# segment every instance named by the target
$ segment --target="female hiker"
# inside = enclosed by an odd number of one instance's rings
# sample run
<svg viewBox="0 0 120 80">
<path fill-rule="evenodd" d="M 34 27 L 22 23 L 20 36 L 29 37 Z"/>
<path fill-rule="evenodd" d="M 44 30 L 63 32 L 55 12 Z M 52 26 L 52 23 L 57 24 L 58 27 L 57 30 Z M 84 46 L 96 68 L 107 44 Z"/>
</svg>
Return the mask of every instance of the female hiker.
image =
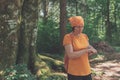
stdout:
<svg viewBox="0 0 120 80">
<path fill-rule="evenodd" d="M 92 80 L 91 73 L 90 65 L 89 62 L 88 57 L 89 55 L 97 53 L 97 50 L 94 48 L 89 44 L 89 40 L 86 34 L 82 33 L 82 32 L 84 28 L 84 21 L 82 17 L 80 16 L 72 16 L 74 17 L 70 17 L 69 20 L 70 23 L 72 28 L 72 32 L 69 33 L 65 35 L 63 41 L 63 45 L 65 49 L 65 52 L 68 58 L 68 61 L 66 69 L 68 76 L 68 80 Z"/>
</svg>

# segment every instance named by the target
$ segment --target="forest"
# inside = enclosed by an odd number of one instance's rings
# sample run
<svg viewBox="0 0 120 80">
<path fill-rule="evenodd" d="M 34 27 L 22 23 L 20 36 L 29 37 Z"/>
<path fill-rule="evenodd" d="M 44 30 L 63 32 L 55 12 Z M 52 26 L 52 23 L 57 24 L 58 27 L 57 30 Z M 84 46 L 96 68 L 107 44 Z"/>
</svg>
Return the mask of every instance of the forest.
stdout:
<svg viewBox="0 0 120 80">
<path fill-rule="evenodd" d="M 64 68 L 64 64 L 63 60 L 64 56 L 63 39 L 65 34 L 71 32 L 72 30 L 71 26 L 68 21 L 68 18 L 72 16 L 82 16 L 84 19 L 85 24 L 83 33 L 87 34 L 89 38 L 89 42 L 96 50 L 97 48 L 98 53 L 89 57 L 91 66 L 92 76 L 93 80 L 120 80 L 120 0 L 0 0 L 0 80 L 67 80 L 67 75 Z"/>
</svg>

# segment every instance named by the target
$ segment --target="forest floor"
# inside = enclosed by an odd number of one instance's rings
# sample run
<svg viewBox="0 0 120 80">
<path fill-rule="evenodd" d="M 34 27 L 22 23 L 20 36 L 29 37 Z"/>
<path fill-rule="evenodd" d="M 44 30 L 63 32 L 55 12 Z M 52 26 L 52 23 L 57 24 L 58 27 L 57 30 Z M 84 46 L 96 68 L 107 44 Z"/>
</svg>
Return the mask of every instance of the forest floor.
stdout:
<svg viewBox="0 0 120 80">
<path fill-rule="evenodd" d="M 120 80 L 120 53 L 105 53 L 103 57 L 102 55 L 100 56 L 99 54 L 97 58 L 91 59 L 90 63 L 91 63 L 93 75 L 93 80 Z"/>
<path fill-rule="evenodd" d="M 90 62 L 92 70 L 92 76 L 93 80 L 120 80 L 120 48 L 118 48 L 119 52 L 108 52 L 110 53 L 103 52 L 99 52 L 98 54 L 90 56 Z M 63 56 L 54 54 L 53 55 L 49 54 L 40 54 L 39 53 L 38 58 L 39 61 L 39 58 L 42 59 L 42 62 L 38 61 L 39 63 L 40 65 L 43 64 L 43 61 L 46 63 L 40 67 L 40 71 L 41 69 L 43 72 L 43 77 L 48 76 L 46 77 L 50 80 L 67 80 L 66 78 L 67 76 L 65 72 L 64 74 L 63 60 Z M 58 76 L 62 76 L 64 78 L 60 79 L 59 79 L 60 77 Z M 48 80 L 46 79 L 41 79 L 44 80 Z M 52 75 L 52 79 L 50 79 L 51 77 Z M 49 72 L 51 73 L 48 74 L 48 72 Z M 47 72 L 48 75 L 46 75 Z M 43 70 L 42 69 L 43 67 Z M 59 77 L 56 77 L 57 76 Z"/>
</svg>

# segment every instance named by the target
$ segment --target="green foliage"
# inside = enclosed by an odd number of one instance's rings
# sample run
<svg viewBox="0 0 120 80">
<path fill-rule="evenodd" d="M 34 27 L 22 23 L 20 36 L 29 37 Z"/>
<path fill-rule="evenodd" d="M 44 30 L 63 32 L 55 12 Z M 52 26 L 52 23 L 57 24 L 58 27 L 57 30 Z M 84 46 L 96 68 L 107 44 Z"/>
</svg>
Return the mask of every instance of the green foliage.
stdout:
<svg viewBox="0 0 120 80">
<path fill-rule="evenodd" d="M 120 46 L 113 46 L 113 48 L 114 48 L 116 52 L 120 52 Z"/>
<path fill-rule="evenodd" d="M 98 33 L 95 26 L 92 24 L 88 24 L 90 25 L 86 24 L 84 30 L 84 34 L 85 32 L 88 36 L 91 43 L 94 43 L 100 40 L 99 36 L 98 38 Z M 86 23 L 87 23 L 87 22 L 86 21 Z"/>
<path fill-rule="evenodd" d="M 58 24 L 52 20 L 47 21 L 44 25 L 41 20 L 40 22 L 39 20 L 39 23 L 38 28 L 39 28 L 38 32 L 37 47 L 38 52 L 42 52 L 57 53 L 59 50 L 60 41 L 59 36 L 59 31 Z"/>
<path fill-rule="evenodd" d="M 67 80 L 66 76 L 65 76 L 58 74 L 52 74 L 48 76 L 49 77 L 44 80 Z"/>
<path fill-rule="evenodd" d="M 4 75 L 4 79 L 7 80 L 36 80 L 35 76 L 32 74 L 31 73 L 27 68 L 28 67 L 24 64 L 20 64 L 12 66 L 11 67 L 6 69 Z"/>
<path fill-rule="evenodd" d="M 40 80 L 67 80 L 67 79 L 66 75 L 61 74 L 63 73 L 56 74 L 58 73 L 52 73 L 48 75 L 46 75 L 46 74 L 41 77 L 40 76 Z"/>
</svg>

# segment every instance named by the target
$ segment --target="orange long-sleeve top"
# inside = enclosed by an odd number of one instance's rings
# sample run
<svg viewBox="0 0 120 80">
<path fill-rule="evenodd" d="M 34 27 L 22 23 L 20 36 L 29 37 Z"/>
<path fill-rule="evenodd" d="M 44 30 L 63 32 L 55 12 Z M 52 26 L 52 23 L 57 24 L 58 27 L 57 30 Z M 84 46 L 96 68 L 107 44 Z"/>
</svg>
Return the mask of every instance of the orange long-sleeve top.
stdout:
<svg viewBox="0 0 120 80">
<path fill-rule="evenodd" d="M 91 73 L 89 61 L 88 57 L 88 53 L 84 53 L 86 54 L 82 54 L 80 57 L 73 59 L 69 59 L 68 66 L 68 73 L 74 75 L 79 76 L 83 76 L 87 75 Z M 64 37 L 63 42 L 63 46 L 70 44 L 72 44 L 73 48 L 73 51 L 77 51 L 88 47 L 89 45 L 89 43 L 88 38 L 86 34 L 81 33 L 80 36 L 76 36 L 72 35 L 69 33 L 70 34 L 66 34 Z"/>
</svg>

